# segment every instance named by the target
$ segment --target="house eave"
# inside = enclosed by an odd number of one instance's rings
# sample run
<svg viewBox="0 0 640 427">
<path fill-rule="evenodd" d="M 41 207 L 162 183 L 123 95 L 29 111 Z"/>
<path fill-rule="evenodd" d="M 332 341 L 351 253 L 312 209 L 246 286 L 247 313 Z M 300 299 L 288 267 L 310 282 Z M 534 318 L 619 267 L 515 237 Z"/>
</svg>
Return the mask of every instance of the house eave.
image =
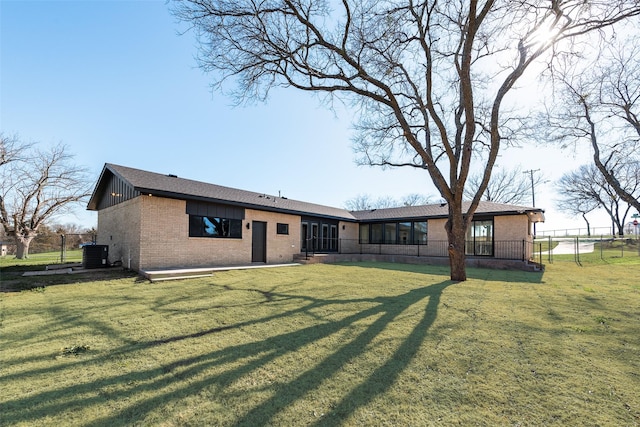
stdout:
<svg viewBox="0 0 640 427">
<path fill-rule="evenodd" d="M 276 206 L 268 206 L 260 204 L 255 204 L 224 199 L 178 193 L 138 187 L 134 189 L 140 192 L 142 196 L 154 196 L 180 200 L 190 200 L 222 204 L 249 209 L 271 212 L 303 216 L 311 216 L 319 218 L 329 219 L 350 222 L 357 222 L 356 218 L 351 218 L 334 215 L 330 215 L 292 209 L 281 208 Z"/>
</svg>

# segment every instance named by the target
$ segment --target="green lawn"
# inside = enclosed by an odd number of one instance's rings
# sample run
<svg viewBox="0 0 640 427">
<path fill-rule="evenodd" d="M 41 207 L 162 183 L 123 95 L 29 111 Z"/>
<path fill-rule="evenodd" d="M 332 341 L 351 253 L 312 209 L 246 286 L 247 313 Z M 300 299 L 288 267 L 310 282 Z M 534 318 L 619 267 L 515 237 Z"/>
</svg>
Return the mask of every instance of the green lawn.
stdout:
<svg viewBox="0 0 640 427">
<path fill-rule="evenodd" d="M 59 264 L 61 260 L 61 254 L 59 250 L 55 252 L 50 252 L 31 254 L 30 253 L 27 259 L 17 259 L 12 255 L 7 255 L 0 258 L 0 268 L 11 266 L 38 266 L 40 267 L 44 264 Z M 78 263 L 82 262 L 83 253 L 82 250 L 75 249 L 65 251 L 65 263 Z"/>
<path fill-rule="evenodd" d="M 31 278 L 34 290 L 0 293 L 0 425 L 50 426 L 185 425 L 247 426 L 430 425 L 573 425 L 632 426 L 640 423 L 640 263 L 579 265 L 571 263 L 549 264 L 544 274 L 471 269 L 466 283 L 450 283 L 446 268 L 375 263 L 320 265 L 223 272 L 210 278 L 151 283 L 130 275 L 68 276 L 61 278 Z M 24 280 L 5 268 L 2 278 L 20 286 Z"/>
</svg>

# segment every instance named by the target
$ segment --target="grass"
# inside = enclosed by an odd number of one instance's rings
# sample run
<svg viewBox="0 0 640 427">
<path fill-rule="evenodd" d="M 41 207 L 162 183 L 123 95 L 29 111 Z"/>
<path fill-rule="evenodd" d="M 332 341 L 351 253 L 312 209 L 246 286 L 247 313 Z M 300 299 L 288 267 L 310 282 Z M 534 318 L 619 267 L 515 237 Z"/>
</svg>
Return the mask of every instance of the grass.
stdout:
<svg viewBox="0 0 640 427">
<path fill-rule="evenodd" d="M 640 265 L 640 241 L 632 239 L 627 240 L 605 241 L 595 243 L 593 251 L 590 252 L 566 255 L 553 255 L 553 262 L 560 261 L 577 262 L 584 265 L 610 265 L 614 264 L 633 265 Z M 547 262 L 546 255 L 543 254 L 543 263 Z"/>
<path fill-rule="evenodd" d="M 55 264 L 60 262 L 61 254 L 59 250 L 55 252 L 50 252 L 31 254 L 30 253 L 27 259 L 17 259 L 12 255 L 7 255 L 0 258 L 0 268 L 15 266 L 21 267 L 28 266 L 36 266 L 40 267 L 44 264 L 50 263 Z M 73 250 L 67 250 L 65 254 L 65 263 L 77 263 L 82 262 L 83 253 L 82 250 L 75 249 Z"/>
<path fill-rule="evenodd" d="M 49 282 L 27 291 L 0 294 L 0 424 L 13 426 L 216 425 L 220 426 L 291 425 L 337 426 L 342 425 L 640 425 L 640 269 L 636 264 L 579 266 L 569 263 L 550 264 L 544 273 L 532 273 L 470 269 L 468 282 L 450 283 L 446 268 L 375 263 L 348 265 L 319 265 L 217 273 L 214 277 L 151 284 L 136 277 L 111 273 L 99 277 L 73 276 L 76 283 Z"/>
</svg>

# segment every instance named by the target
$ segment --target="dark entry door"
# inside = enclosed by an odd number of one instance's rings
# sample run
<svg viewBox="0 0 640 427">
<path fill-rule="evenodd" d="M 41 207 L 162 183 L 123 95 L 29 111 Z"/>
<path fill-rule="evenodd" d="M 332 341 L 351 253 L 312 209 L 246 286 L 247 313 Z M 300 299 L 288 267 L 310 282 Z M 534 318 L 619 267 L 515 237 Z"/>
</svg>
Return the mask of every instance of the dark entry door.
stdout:
<svg viewBox="0 0 640 427">
<path fill-rule="evenodd" d="M 266 222 L 254 221 L 252 223 L 252 262 L 266 262 Z"/>
</svg>

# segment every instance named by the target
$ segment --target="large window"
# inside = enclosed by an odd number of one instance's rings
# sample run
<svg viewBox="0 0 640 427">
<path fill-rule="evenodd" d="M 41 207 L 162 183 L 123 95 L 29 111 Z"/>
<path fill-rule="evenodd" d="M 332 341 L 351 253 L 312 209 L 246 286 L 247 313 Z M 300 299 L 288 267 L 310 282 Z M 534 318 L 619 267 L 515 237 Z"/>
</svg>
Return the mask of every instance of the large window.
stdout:
<svg viewBox="0 0 640 427">
<path fill-rule="evenodd" d="M 363 244 L 365 244 L 369 243 L 369 224 L 360 224 L 359 227 L 359 242 Z"/>
<path fill-rule="evenodd" d="M 466 255 L 484 256 L 493 256 L 493 220 L 477 220 L 472 222 L 467 232 Z"/>
<path fill-rule="evenodd" d="M 242 238 L 242 220 L 205 216 L 189 215 L 189 237 L 203 237 L 226 238 Z"/>
<path fill-rule="evenodd" d="M 337 250 L 338 236 L 337 226 L 335 225 L 331 225 L 330 245 L 330 250 Z"/>
<path fill-rule="evenodd" d="M 408 244 L 412 243 L 411 236 L 411 227 L 412 223 L 410 222 L 400 222 L 402 223 L 398 223 L 398 243 L 403 244 Z"/>
<path fill-rule="evenodd" d="M 369 242 L 372 243 L 376 244 L 383 243 L 383 224 L 380 223 L 370 224 L 370 237 Z"/>
<path fill-rule="evenodd" d="M 396 244 L 397 242 L 397 224 L 395 223 L 385 223 L 384 229 L 385 231 L 385 236 L 384 243 L 389 244 Z"/>
<path fill-rule="evenodd" d="M 427 221 L 423 221 L 421 222 L 413 222 L 413 236 L 412 243 L 420 245 L 427 245 Z"/>
<path fill-rule="evenodd" d="M 359 242 L 362 244 L 370 243 L 375 244 L 402 244 L 427 245 L 427 221 L 414 221 L 412 222 L 406 221 L 404 222 L 392 222 L 380 223 L 360 224 L 359 229 Z"/>
</svg>

